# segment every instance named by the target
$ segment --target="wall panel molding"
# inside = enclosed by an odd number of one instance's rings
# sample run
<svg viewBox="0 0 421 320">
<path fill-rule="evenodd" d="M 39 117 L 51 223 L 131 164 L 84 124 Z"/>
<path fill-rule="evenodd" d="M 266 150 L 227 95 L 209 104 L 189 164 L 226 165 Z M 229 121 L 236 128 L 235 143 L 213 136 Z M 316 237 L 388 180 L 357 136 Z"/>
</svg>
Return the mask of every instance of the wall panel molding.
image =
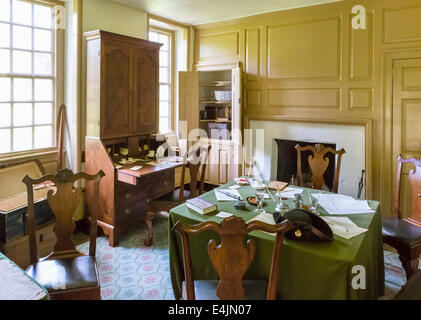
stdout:
<svg viewBox="0 0 421 320">
<path fill-rule="evenodd" d="M 258 28 L 256 29 L 245 30 L 245 38 L 246 36 L 245 43 L 245 70 L 247 77 L 247 81 L 258 81 L 261 75 L 260 68 L 260 62 L 261 54 L 260 56 L 261 48 L 261 40 L 260 29 Z"/>
<path fill-rule="evenodd" d="M 280 108 L 285 107 L 310 108 L 333 109 L 340 109 L 341 88 L 318 88 L 304 89 L 300 88 L 298 89 L 269 89 L 267 95 L 268 107 L 278 107 Z"/>
<path fill-rule="evenodd" d="M 351 110 L 364 111 L 372 111 L 373 109 L 373 89 L 371 88 L 352 88 L 350 89 L 349 90 L 349 107 Z"/>
<path fill-rule="evenodd" d="M 324 19 L 303 22 L 295 24 L 274 26 L 268 26 L 267 45 L 267 68 L 268 78 L 273 79 L 314 79 L 337 80 L 341 79 L 341 67 L 342 34 L 341 30 L 342 16 L 337 16 Z"/>
<path fill-rule="evenodd" d="M 389 9 L 385 9 L 383 12 L 383 39 L 384 43 L 408 42 L 415 41 L 421 41 L 421 6 L 417 6 L 415 7 L 405 7 Z"/>
</svg>

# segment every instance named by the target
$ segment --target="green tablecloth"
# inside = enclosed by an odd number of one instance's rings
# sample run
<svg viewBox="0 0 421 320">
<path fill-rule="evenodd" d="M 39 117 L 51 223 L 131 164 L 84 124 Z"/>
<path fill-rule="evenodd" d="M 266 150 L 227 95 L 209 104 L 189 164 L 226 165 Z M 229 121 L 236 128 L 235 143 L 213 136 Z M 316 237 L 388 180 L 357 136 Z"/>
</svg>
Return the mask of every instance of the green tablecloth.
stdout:
<svg viewBox="0 0 421 320">
<path fill-rule="evenodd" d="M 29 287 L 27 286 L 36 285 L 30 289 L 34 291 L 36 287 L 40 293 L 29 299 L 49 300 L 49 295 L 47 290 L 32 278 L 26 274 L 23 270 L 12 261 L 5 256 L 0 252 L 0 261 L 6 261 L 12 265 L 12 267 L 10 270 L 12 274 L 0 274 L 0 286 L 7 292 L 7 296 L 4 297 L 0 296 L 0 300 L 20 300 L 28 298 L 28 292 L 24 289 Z M 8 285 L 13 284 L 15 278 L 16 282 L 16 285 L 21 288 L 17 291 L 16 288 L 11 288 L 3 287 L 6 285 L 2 281 L 2 277 L 10 281 L 6 281 Z"/>
<path fill-rule="evenodd" d="M 349 240 L 336 236 L 333 242 L 305 242 L 285 240 L 282 248 L 280 277 L 278 285 L 278 299 L 376 299 L 384 293 L 384 264 L 379 203 L 375 201 L 369 201 L 370 206 L 377 213 L 347 215 L 350 219 L 360 227 L 367 228 L 368 232 L 355 237 Z M 207 221 L 222 221 L 220 217 L 215 217 L 216 213 L 201 215 L 189 209 L 184 203 L 171 210 L 169 222 L 169 247 L 171 276 L 174 294 L 176 299 L 181 298 L 181 284 L 183 280 L 182 248 L 179 237 L 175 232 L 171 232 L 171 228 L 179 219 L 188 224 L 195 224 Z M 194 280 L 220 279 L 211 264 L 207 251 L 208 242 L 212 238 L 219 239 L 215 233 L 207 231 L 197 235 L 190 235 Z M 257 248 L 255 258 L 246 274 L 244 279 L 257 280 L 267 280 L 269 276 L 274 240 L 275 236 L 259 231 L 253 231 L 250 235 L 256 242 Z M 215 192 L 211 191 L 200 196 L 218 205 L 218 212 L 223 211 L 235 214 L 247 221 L 257 215 L 249 205 L 249 211 L 236 210 L 233 202 L 216 202 Z M 352 284 L 353 277 L 352 268 L 357 265 L 365 267 L 366 275 L 366 289 L 353 289 Z M 253 188 L 246 186 L 238 189 L 243 198 L 254 194 Z M 265 201 L 265 209 L 269 214 L 274 211 L 274 203 L 270 199 Z M 225 188 L 235 183 L 231 182 L 219 188 Z M 322 215 L 327 215 L 319 206 L 318 208 Z M 291 205 L 291 200 L 287 201 Z"/>
</svg>

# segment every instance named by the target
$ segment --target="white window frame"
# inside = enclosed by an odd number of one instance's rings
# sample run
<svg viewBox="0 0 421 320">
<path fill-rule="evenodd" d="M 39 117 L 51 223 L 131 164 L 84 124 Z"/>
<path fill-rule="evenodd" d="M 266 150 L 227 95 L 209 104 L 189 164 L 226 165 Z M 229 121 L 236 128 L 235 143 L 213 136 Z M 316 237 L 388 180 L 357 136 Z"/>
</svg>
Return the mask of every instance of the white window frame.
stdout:
<svg viewBox="0 0 421 320">
<path fill-rule="evenodd" d="M 168 52 L 168 62 L 167 60 L 168 67 L 164 67 L 168 69 L 168 82 L 161 82 L 161 78 L 159 81 L 159 86 L 164 85 L 169 85 L 169 99 L 164 101 L 159 99 L 160 104 L 159 105 L 159 109 L 161 105 L 161 101 L 168 102 L 168 117 L 163 117 L 159 116 L 159 119 L 164 118 L 168 118 L 168 129 L 165 133 L 160 131 L 160 133 L 167 134 L 173 131 L 174 127 L 174 121 L 175 116 L 174 107 L 174 31 L 155 26 L 149 26 L 148 33 L 148 39 L 150 32 L 152 32 L 165 35 L 169 37 L 168 50 L 165 52 Z M 160 51 L 163 49 L 161 47 Z M 158 67 L 161 68 L 161 65 Z"/>
<path fill-rule="evenodd" d="M 9 48 L 3 47 L 1 48 L 10 50 L 10 68 L 9 73 L 0 73 L 0 77 L 10 78 L 11 89 L 11 96 L 9 101 L 2 101 L 1 103 L 11 103 L 11 122 L 9 127 L 2 127 L 2 129 L 7 129 L 20 128 L 13 125 L 13 103 L 20 103 L 13 100 L 13 79 L 17 78 L 32 79 L 32 99 L 23 103 L 32 103 L 32 124 L 21 127 L 32 127 L 32 148 L 20 151 L 13 151 L 13 132 L 11 132 L 11 152 L 4 153 L 0 153 L 0 163 L 5 163 L 21 159 L 35 158 L 39 156 L 44 157 L 48 155 L 57 152 L 57 112 L 58 108 L 64 101 L 64 43 L 64 30 L 56 28 L 53 22 L 50 30 L 52 31 L 51 47 L 52 63 L 52 75 L 38 75 L 34 74 L 34 59 L 32 54 L 32 74 L 22 74 L 12 73 L 13 53 L 13 25 L 20 26 L 20 24 L 13 23 L 13 18 L 12 14 L 13 6 L 13 0 L 11 0 L 10 17 L 10 21 L 1 21 L 1 23 L 8 23 L 10 26 L 10 44 Z M 52 103 L 52 146 L 44 148 L 34 148 L 34 131 L 36 126 L 43 126 L 41 125 L 35 125 L 35 102 L 40 103 L 44 101 L 35 101 L 35 83 L 34 79 L 51 79 L 53 83 L 52 101 L 47 101 Z M 54 7 L 57 6 L 64 8 L 64 2 L 53 0 L 19 0 L 21 1 L 41 5 L 50 6 L 54 16 Z M 32 49 L 16 49 L 20 51 L 33 52 L 42 52 L 35 49 L 33 44 L 34 38 L 34 29 L 44 29 L 41 27 L 35 27 L 32 20 L 32 25 L 21 25 L 32 29 Z M 32 19 L 34 19 L 34 9 L 32 9 Z"/>
</svg>

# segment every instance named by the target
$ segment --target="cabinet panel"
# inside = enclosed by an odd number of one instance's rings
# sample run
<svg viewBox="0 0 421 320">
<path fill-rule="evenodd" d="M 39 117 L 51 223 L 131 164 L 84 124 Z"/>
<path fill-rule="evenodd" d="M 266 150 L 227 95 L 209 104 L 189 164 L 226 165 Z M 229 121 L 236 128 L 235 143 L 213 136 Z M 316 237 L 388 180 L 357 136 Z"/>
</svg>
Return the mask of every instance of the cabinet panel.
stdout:
<svg viewBox="0 0 421 320">
<path fill-rule="evenodd" d="M 159 86 L 158 81 L 158 59 L 159 61 L 158 51 L 144 48 L 135 48 L 134 74 L 133 117 L 133 133 L 137 133 L 141 134 L 146 133 L 153 133 L 157 131 L 158 113 L 158 109 L 157 107 L 159 102 L 158 90 Z"/>
<path fill-rule="evenodd" d="M 102 48 L 102 67 L 101 96 L 102 103 L 101 112 L 101 136 L 105 138 L 128 135 L 131 130 L 131 125 L 130 120 L 132 119 L 131 102 L 132 75 L 130 71 L 132 62 L 131 55 L 131 47 L 117 42 L 108 41 L 104 41 Z"/>
</svg>

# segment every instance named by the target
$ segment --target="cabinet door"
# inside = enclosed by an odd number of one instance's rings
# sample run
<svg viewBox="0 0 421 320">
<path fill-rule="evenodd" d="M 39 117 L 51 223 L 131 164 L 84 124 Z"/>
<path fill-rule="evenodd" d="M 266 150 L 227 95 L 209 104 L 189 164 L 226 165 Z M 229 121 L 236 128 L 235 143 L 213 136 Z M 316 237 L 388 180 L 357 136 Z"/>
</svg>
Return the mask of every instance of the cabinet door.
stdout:
<svg viewBox="0 0 421 320">
<path fill-rule="evenodd" d="M 131 130 L 131 125 L 132 113 L 131 108 L 132 68 L 131 47 L 117 42 L 107 41 L 103 41 L 102 50 L 102 58 L 101 69 L 102 67 L 101 80 L 101 138 L 108 138 L 122 136 L 127 136 Z"/>
<path fill-rule="evenodd" d="M 237 177 L 241 175 L 242 161 L 242 144 L 243 142 L 242 135 L 242 72 L 240 66 L 232 69 L 232 146 L 231 157 L 233 157 L 230 167 L 230 172 L 232 177 Z"/>
<path fill-rule="evenodd" d="M 158 132 L 158 115 L 159 93 L 158 73 L 159 69 L 158 63 L 159 59 L 158 53 L 158 49 L 135 48 L 134 73 L 133 104 L 133 133 L 137 134 L 154 133 Z"/>
<path fill-rule="evenodd" d="M 179 114 L 178 137 L 181 141 L 189 139 L 190 143 L 194 143 L 198 134 L 197 130 L 199 126 L 199 85 L 198 72 L 179 72 Z"/>
</svg>

